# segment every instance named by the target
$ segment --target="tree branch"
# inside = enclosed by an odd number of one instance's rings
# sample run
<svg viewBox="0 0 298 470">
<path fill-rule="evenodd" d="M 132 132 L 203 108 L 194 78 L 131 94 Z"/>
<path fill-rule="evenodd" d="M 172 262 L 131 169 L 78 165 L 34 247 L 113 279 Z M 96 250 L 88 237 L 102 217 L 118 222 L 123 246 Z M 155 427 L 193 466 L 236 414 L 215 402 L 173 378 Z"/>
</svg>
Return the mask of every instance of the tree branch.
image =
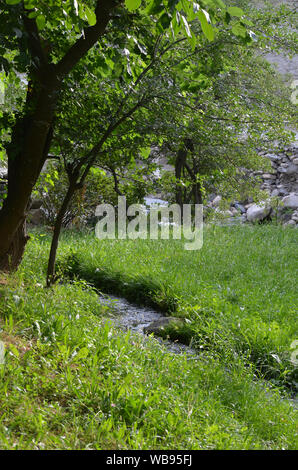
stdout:
<svg viewBox="0 0 298 470">
<path fill-rule="evenodd" d="M 37 57 L 39 62 L 40 63 L 36 64 L 38 69 L 39 69 L 48 65 L 47 57 L 44 50 L 42 46 L 41 40 L 35 19 L 31 19 L 27 17 L 25 11 L 22 16 L 25 29 L 28 35 L 28 43 L 31 54 L 33 59 Z"/>
<path fill-rule="evenodd" d="M 104 33 L 111 18 L 111 12 L 122 3 L 122 0 L 98 0 L 95 11 L 97 21 L 94 26 L 90 26 L 84 29 L 84 34 L 72 45 L 68 51 L 56 66 L 57 73 L 60 77 L 68 74 L 79 61 L 93 46 Z"/>
</svg>

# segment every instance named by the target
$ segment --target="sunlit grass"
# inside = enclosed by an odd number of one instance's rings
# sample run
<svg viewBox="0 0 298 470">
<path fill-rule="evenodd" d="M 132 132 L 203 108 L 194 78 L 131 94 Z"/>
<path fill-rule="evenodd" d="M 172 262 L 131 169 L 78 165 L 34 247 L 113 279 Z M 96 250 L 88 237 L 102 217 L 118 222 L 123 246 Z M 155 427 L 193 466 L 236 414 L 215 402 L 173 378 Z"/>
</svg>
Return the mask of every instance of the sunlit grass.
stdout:
<svg viewBox="0 0 298 470">
<path fill-rule="evenodd" d="M 297 448 L 297 413 L 292 404 L 268 383 L 256 375 L 255 362 L 249 362 L 255 347 L 248 351 L 246 362 L 239 351 L 254 337 L 260 351 L 259 357 L 265 357 L 270 348 L 285 347 L 295 335 L 292 312 L 297 302 L 295 288 L 289 281 L 294 279 L 295 264 L 291 247 L 295 239 L 295 232 L 267 230 L 269 240 L 265 240 L 266 229 L 260 228 L 243 233 L 211 230 L 201 253 L 186 253 L 180 243 L 155 242 L 154 247 L 148 242 L 101 242 L 94 240 L 93 235 L 66 233 L 61 244 L 60 259 L 64 268 L 66 259 L 77 264 L 71 266 L 106 290 L 111 280 L 110 289 L 132 298 L 134 288 L 138 301 L 151 301 L 165 309 L 190 318 L 193 332 L 203 347 L 200 360 L 189 359 L 170 353 L 156 341 L 116 330 L 105 320 L 111 314 L 98 300 L 97 293 L 83 281 L 64 281 L 51 289 L 44 289 L 44 273 L 50 238 L 40 233 L 34 233 L 20 271 L 0 285 L 0 338 L 6 345 L 5 367 L 0 366 L 0 449 L 292 449 Z M 262 334 L 274 320 L 278 327 L 266 336 Z M 255 296 L 250 292 L 256 280 L 264 283 L 263 291 L 256 282 Z M 271 269 L 275 269 L 280 279 L 278 283 L 271 279 Z M 227 275 L 224 279 L 219 264 L 225 261 Z M 230 243 L 226 255 L 219 249 L 226 241 Z M 266 244 L 271 255 L 266 266 L 264 250 Z M 242 345 L 236 353 L 237 334 Z M 281 267 L 277 266 L 277 254 L 281 260 Z M 273 285 L 277 289 L 270 297 Z M 228 350 L 228 330 L 231 336 Z M 251 274 L 246 283 L 246 272 Z M 283 290 L 290 295 L 279 295 Z M 217 348 L 217 337 L 222 346 Z M 233 285 L 233 293 L 227 289 Z"/>
<path fill-rule="evenodd" d="M 295 389 L 298 378 L 294 367 L 290 360 L 290 349 L 292 342 L 298 338 L 298 297 L 297 280 L 298 270 L 297 231 L 274 226 L 249 227 L 210 227 L 205 230 L 203 249 L 196 251 L 185 251 L 183 241 L 115 240 L 96 240 L 94 235 L 84 236 L 67 233 L 62 246 L 62 252 L 71 247 L 72 254 L 65 258 L 68 269 L 106 292 L 118 293 L 136 302 L 148 302 L 169 313 L 189 318 L 194 340 L 201 349 L 213 349 L 221 355 L 231 353 L 245 355 L 266 377 Z"/>
</svg>

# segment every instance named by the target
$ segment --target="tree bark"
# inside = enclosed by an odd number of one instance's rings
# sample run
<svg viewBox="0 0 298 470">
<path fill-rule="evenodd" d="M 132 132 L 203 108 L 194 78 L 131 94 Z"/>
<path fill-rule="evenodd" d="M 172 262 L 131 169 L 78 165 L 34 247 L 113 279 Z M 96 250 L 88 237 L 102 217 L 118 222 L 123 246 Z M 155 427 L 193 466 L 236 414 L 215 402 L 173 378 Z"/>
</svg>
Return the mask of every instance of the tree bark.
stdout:
<svg viewBox="0 0 298 470">
<path fill-rule="evenodd" d="M 51 126 L 54 114 L 55 102 L 55 97 L 51 94 L 52 88 L 49 84 L 39 94 L 35 107 L 36 109 L 33 115 L 28 114 L 17 122 L 13 131 L 11 144 L 7 147 L 8 163 L 8 177 L 7 198 L 4 200 L 3 207 L 0 213 L 0 267 L 5 265 L 8 269 L 7 263 L 8 255 L 10 258 L 10 266 L 16 269 L 21 260 L 20 254 L 24 251 L 27 239 L 25 222 L 31 194 L 46 158 L 46 149 L 48 148 L 51 138 Z M 28 100 L 28 110 L 32 103 L 30 97 Z M 22 232 L 24 236 L 19 236 Z M 20 248 L 15 249 L 16 245 Z"/>
<path fill-rule="evenodd" d="M 24 252 L 26 244 L 30 237 L 27 236 L 26 229 L 26 221 L 20 224 L 20 225 L 14 235 L 12 242 L 7 251 L 5 256 L 1 258 L 0 266 L 0 270 L 6 272 L 11 272 L 17 269 L 22 259 Z"/>
<path fill-rule="evenodd" d="M 199 172 L 198 166 L 194 157 L 193 160 L 193 168 L 190 167 L 187 161 L 188 152 L 194 154 L 194 145 L 191 139 L 185 137 L 184 142 L 184 146 L 180 148 L 177 154 L 175 165 L 176 189 L 176 203 L 180 205 L 182 217 L 183 220 L 183 204 L 189 204 L 192 199 L 194 204 L 202 204 L 203 200 L 202 195 L 201 185 L 199 181 L 197 181 L 197 176 Z M 192 181 L 192 185 L 189 193 L 185 187 L 184 191 L 179 183 L 182 176 L 185 177 L 186 170 L 187 171 Z"/>
<path fill-rule="evenodd" d="M 187 151 L 183 148 L 182 148 L 178 150 L 177 156 L 175 164 L 175 177 L 177 182 L 176 185 L 176 202 L 180 207 L 182 212 L 183 206 L 183 189 L 180 184 L 180 180 L 182 175 L 183 168 L 184 168 L 187 155 Z"/>
<path fill-rule="evenodd" d="M 56 281 L 55 269 L 56 259 L 58 244 L 62 226 L 63 220 L 70 202 L 77 188 L 76 182 L 71 182 L 68 188 L 68 190 L 64 198 L 63 202 L 59 211 L 56 218 L 52 240 L 48 264 L 47 274 L 47 278 L 46 282 L 48 288 Z"/>
</svg>

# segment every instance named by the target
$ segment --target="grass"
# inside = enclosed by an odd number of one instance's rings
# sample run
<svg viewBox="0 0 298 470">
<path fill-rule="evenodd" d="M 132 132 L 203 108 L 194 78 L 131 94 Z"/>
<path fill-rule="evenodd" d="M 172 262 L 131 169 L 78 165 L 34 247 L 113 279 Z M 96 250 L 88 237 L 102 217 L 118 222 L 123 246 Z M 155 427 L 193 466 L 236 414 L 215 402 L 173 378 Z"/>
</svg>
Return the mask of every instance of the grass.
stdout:
<svg viewBox="0 0 298 470">
<path fill-rule="evenodd" d="M 192 338 L 198 349 L 216 352 L 227 361 L 236 354 L 246 357 L 249 363 L 254 363 L 263 376 L 296 392 L 298 379 L 297 370 L 290 360 L 292 342 L 298 338 L 297 307 L 298 303 L 297 276 L 298 272 L 297 231 L 276 226 L 240 227 L 215 227 L 206 228 L 204 246 L 200 251 L 185 251 L 181 240 L 166 241 L 126 240 L 96 240 L 92 234 L 88 236 L 67 235 L 62 249 L 67 254 L 67 247 L 73 251 L 65 256 L 63 264 L 69 270 L 105 292 L 117 293 L 137 303 L 149 303 L 168 313 L 188 318 L 187 331 L 183 328 L 181 338 Z"/>
<path fill-rule="evenodd" d="M 20 271 L 0 283 L 0 338 L 6 346 L 5 366 L 0 366 L 0 449 L 297 449 L 297 411 L 281 389 L 264 380 L 255 365 L 254 354 L 265 361 L 269 351 L 285 363 L 290 343 L 296 334 L 294 323 L 296 299 L 293 252 L 295 231 L 259 227 L 246 230 L 211 229 L 207 234 L 203 251 L 196 253 L 185 252 L 179 243 L 154 242 L 154 251 L 149 242 L 100 242 L 86 234 L 65 233 L 61 246 L 61 263 L 87 280 L 68 280 L 50 289 L 43 289 L 45 265 L 50 238 L 44 233 L 34 233 Z M 200 361 L 172 354 L 156 341 L 116 330 L 108 320 L 110 313 L 100 302 L 91 282 L 104 291 L 113 291 L 132 299 L 134 287 L 137 302 L 151 302 L 167 312 L 189 317 L 192 332 L 202 353 Z M 280 277 L 278 283 L 272 279 L 272 270 Z M 262 332 L 271 327 L 266 336 Z M 238 338 L 242 344 L 236 349 Z"/>
</svg>

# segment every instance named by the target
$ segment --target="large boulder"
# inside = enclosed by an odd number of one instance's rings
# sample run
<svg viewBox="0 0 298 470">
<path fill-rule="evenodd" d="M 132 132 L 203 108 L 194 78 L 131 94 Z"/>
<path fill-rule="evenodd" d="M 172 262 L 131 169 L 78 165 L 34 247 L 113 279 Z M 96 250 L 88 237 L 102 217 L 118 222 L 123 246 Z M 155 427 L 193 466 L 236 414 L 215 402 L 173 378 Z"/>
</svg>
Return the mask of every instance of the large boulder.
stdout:
<svg viewBox="0 0 298 470">
<path fill-rule="evenodd" d="M 264 220 L 270 213 L 271 211 L 271 207 L 265 205 L 261 205 L 253 204 L 248 208 L 246 215 L 249 222 L 255 222 Z"/>
<path fill-rule="evenodd" d="M 292 193 L 287 196 L 285 196 L 282 200 L 283 205 L 285 208 L 296 209 L 298 208 L 298 194 Z"/>
</svg>

